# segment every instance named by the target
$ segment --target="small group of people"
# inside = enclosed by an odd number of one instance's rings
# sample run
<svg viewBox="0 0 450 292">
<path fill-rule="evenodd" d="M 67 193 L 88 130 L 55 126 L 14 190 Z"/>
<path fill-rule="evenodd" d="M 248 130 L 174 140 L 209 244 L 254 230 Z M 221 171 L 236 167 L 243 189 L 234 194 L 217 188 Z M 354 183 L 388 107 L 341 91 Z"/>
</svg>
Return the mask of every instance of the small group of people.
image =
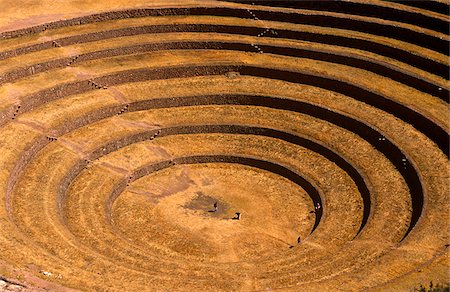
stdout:
<svg viewBox="0 0 450 292">
<path fill-rule="evenodd" d="M 308 212 L 310 213 L 314 213 L 318 212 L 321 208 L 320 202 L 319 204 L 318 201 L 315 207 L 315 210 L 313 211 Z"/>
<path fill-rule="evenodd" d="M 310 211 L 310 213 L 314 213 L 318 212 L 321 208 L 321 205 L 318 201 L 315 206 L 315 210 L 314 211 Z M 300 244 L 301 243 L 301 239 L 300 235 L 297 239 L 297 244 Z M 289 248 L 293 248 L 295 246 L 291 245 L 290 246 Z"/>
<path fill-rule="evenodd" d="M 209 211 L 210 212 L 217 212 L 218 210 L 218 202 L 215 202 L 213 205 L 213 210 Z M 236 216 L 230 219 L 234 220 L 240 220 L 241 214 L 240 212 L 236 212 L 235 215 Z"/>
<path fill-rule="evenodd" d="M 311 213 L 315 213 L 321 209 L 321 206 L 319 202 L 317 202 L 315 206 L 315 210 L 310 212 Z M 234 220 L 240 220 L 241 214 L 240 212 L 236 212 L 235 215 L 236 216 L 230 219 Z M 208 212 L 216 212 L 218 209 L 218 202 L 215 202 L 213 205 L 213 210 Z M 297 239 L 297 244 L 301 244 L 301 238 L 300 235 Z M 293 248 L 295 246 L 291 245 L 290 244 L 289 248 Z"/>
</svg>

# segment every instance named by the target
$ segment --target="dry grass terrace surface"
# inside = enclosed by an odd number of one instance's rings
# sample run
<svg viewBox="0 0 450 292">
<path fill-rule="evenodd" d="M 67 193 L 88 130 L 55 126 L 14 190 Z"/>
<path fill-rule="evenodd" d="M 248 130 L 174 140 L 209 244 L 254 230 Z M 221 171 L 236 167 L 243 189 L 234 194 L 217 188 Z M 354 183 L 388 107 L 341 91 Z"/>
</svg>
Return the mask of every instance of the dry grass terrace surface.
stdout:
<svg viewBox="0 0 450 292">
<path fill-rule="evenodd" d="M 396 1 L 349 0 L 338 5 L 331 1 L 307 2 L 283 1 L 122 1 L 17 1 L 13 4 L 0 0 L 0 179 L 0 291 L 366 291 L 408 291 L 430 282 L 448 286 L 449 260 L 448 207 L 449 184 L 449 31 L 448 2 L 439 0 L 412 5 Z"/>
</svg>

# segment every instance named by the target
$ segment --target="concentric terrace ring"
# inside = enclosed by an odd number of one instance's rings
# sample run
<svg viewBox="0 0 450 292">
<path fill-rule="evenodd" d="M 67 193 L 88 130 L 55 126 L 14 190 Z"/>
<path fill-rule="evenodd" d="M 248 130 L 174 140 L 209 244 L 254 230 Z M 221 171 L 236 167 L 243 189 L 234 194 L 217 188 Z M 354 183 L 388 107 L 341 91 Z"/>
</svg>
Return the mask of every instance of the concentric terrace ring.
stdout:
<svg viewBox="0 0 450 292">
<path fill-rule="evenodd" d="M 416 3 L 353 0 L 340 3 L 323 1 L 180 1 L 162 0 L 150 5 L 140 0 L 128 2 L 112 0 L 113 10 L 98 2 L 90 11 L 71 6 L 59 7 L 49 16 L 45 0 L 35 6 L 41 18 L 24 15 L 24 22 L 0 17 L 0 196 L 0 265 L 1 289 L 31 291 L 49 290 L 174 291 L 315 291 L 408 290 L 430 282 L 440 284 L 447 283 L 449 235 L 447 229 L 449 183 L 449 29 L 448 4 L 440 0 Z"/>
</svg>

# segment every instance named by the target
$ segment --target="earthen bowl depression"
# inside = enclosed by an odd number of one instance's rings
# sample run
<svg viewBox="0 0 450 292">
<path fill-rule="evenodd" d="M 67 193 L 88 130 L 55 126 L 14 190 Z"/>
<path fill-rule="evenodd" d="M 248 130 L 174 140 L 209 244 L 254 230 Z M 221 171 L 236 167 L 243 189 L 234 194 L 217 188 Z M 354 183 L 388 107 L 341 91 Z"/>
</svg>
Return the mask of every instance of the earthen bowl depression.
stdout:
<svg viewBox="0 0 450 292">
<path fill-rule="evenodd" d="M 448 1 L 213 1 L 205 0 L 173 1 L 3 0 L 0 6 L 0 290 L 11 291 L 355 291 L 407 291 L 429 283 L 447 285 L 449 269 L 448 199 L 449 191 L 449 30 Z"/>
</svg>

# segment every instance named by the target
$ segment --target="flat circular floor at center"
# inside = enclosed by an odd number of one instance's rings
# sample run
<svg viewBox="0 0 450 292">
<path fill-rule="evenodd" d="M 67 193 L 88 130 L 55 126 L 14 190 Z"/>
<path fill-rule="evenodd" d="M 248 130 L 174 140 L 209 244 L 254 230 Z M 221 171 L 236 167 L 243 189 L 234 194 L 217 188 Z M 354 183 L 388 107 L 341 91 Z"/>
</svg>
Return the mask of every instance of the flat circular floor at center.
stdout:
<svg viewBox="0 0 450 292">
<path fill-rule="evenodd" d="M 234 262 L 261 259 L 284 251 L 296 243 L 298 237 L 306 238 L 314 224 L 314 214 L 310 213 L 314 208 L 308 194 L 296 184 L 275 174 L 243 165 L 211 164 L 175 166 L 144 177 L 134 182 L 119 196 L 112 209 L 112 219 L 116 228 L 127 238 L 143 248 L 149 243 L 156 244 L 188 257 L 197 257 L 220 262 Z M 237 211 L 241 214 L 240 220 L 235 219 Z M 214 203 L 217 203 L 217 211 L 214 211 Z"/>
</svg>

